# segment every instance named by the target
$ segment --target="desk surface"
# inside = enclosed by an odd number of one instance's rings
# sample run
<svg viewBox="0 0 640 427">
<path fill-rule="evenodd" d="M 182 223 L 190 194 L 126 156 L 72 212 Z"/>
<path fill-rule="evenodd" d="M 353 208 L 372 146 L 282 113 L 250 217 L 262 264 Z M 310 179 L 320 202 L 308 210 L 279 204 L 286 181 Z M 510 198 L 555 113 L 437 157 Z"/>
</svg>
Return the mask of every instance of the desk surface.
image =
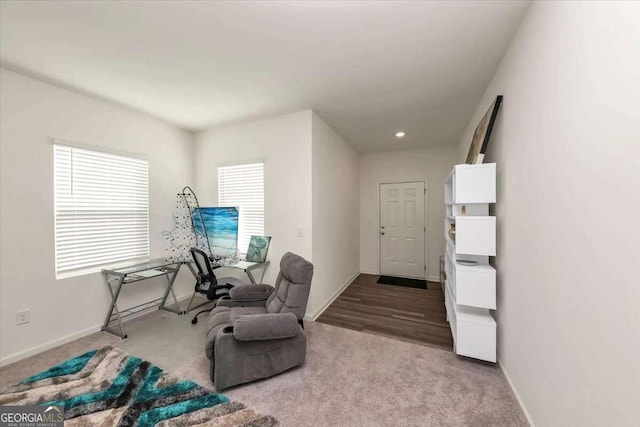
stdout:
<svg viewBox="0 0 640 427">
<path fill-rule="evenodd" d="M 269 260 L 261 263 L 257 262 L 250 262 L 248 261 L 240 260 L 232 263 L 213 263 L 212 266 L 217 267 L 222 267 L 239 269 L 246 270 L 251 270 L 258 267 L 269 264 Z"/>
<path fill-rule="evenodd" d="M 183 261 L 169 258 L 160 258 L 143 261 L 138 261 L 121 264 L 117 264 L 113 266 L 103 268 L 102 273 L 125 274 L 123 275 L 137 273 L 149 270 L 159 269 L 172 266 L 183 263 Z"/>
<path fill-rule="evenodd" d="M 193 263 L 192 258 L 160 258 L 144 261 L 139 261 L 116 265 L 112 267 L 106 267 L 102 269 L 102 273 L 120 274 L 124 275 L 138 273 L 149 270 L 153 270 L 173 266 L 177 264 Z M 262 263 L 239 260 L 234 262 L 224 263 L 212 263 L 212 267 L 219 267 L 232 268 L 244 270 L 252 270 L 261 266 L 270 264 L 268 260 Z"/>
</svg>

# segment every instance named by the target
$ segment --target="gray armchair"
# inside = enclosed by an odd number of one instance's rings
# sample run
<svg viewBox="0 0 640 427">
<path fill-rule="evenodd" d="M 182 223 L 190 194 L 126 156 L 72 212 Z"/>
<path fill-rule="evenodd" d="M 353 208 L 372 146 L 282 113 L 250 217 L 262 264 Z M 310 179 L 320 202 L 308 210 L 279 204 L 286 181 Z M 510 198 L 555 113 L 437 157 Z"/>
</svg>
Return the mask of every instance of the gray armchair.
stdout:
<svg viewBox="0 0 640 427">
<path fill-rule="evenodd" d="M 306 338 L 304 332 L 303 318 L 305 313 L 313 274 L 313 265 L 299 256 L 291 253 L 286 253 L 280 263 L 280 272 L 277 278 L 275 288 L 268 285 L 244 285 L 230 289 L 228 300 L 220 300 L 210 316 L 206 341 L 206 354 L 210 361 L 210 376 L 218 391 L 235 385 L 269 377 L 304 363 L 306 348 Z"/>
</svg>

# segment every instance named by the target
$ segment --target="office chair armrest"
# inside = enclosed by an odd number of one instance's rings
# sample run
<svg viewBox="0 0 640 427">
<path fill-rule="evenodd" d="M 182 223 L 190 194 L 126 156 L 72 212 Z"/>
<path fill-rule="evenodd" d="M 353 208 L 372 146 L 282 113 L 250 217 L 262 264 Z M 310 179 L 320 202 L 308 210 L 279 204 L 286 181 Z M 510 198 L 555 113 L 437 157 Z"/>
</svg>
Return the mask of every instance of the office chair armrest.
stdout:
<svg viewBox="0 0 640 427">
<path fill-rule="evenodd" d="M 249 284 L 234 287 L 229 290 L 229 296 L 234 301 L 243 302 L 265 301 L 274 290 L 272 286 L 264 284 Z"/>
<path fill-rule="evenodd" d="M 268 313 L 270 314 L 244 315 L 237 317 L 233 326 L 233 334 L 236 340 L 242 341 L 269 340 L 288 338 L 294 337 L 299 331 L 300 327 L 296 315 L 292 313 Z"/>
</svg>

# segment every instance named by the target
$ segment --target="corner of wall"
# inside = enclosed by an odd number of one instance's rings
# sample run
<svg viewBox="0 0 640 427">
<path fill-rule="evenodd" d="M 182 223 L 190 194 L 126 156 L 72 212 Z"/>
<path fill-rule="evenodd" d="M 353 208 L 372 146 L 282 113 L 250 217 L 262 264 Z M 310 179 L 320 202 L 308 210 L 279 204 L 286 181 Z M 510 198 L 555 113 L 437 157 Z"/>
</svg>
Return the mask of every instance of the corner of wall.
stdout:
<svg viewBox="0 0 640 427">
<path fill-rule="evenodd" d="M 193 131 L 189 131 L 190 142 L 191 160 L 190 182 L 187 184 L 195 191 L 197 190 L 196 183 L 198 172 L 197 168 L 198 168 L 197 156 L 198 140 L 197 141 L 198 132 Z"/>
<path fill-rule="evenodd" d="M 357 234 L 359 229 L 359 160 L 357 152 L 342 138 L 319 116 L 311 110 L 312 166 L 312 261 L 316 269 L 308 309 L 310 317 L 315 318 L 352 280 L 359 270 L 359 238 Z"/>
</svg>

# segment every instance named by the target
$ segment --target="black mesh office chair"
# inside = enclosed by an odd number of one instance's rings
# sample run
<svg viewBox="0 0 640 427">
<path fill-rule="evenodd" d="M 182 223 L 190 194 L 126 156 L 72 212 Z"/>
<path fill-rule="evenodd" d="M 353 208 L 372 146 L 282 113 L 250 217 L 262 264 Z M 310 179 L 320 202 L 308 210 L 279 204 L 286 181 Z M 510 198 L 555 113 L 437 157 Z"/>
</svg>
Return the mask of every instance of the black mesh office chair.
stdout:
<svg viewBox="0 0 640 427">
<path fill-rule="evenodd" d="M 207 254 L 202 250 L 195 248 L 191 248 L 191 253 L 198 271 L 194 294 L 191 299 L 192 302 L 196 293 L 200 293 L 206 295 L 207 299 L 211 301 L 226 297 L 228 298 L 229 289 L 233 288 L 232 284 L 227 283 L 219 285 Z M 210 312 L 214 307 L 200 311 L 195 315 L 191 322 L 192 324 L 196 324 L 198 320 L 198 315 Z M 189 306 L 192 305 L 190 301 Z"/>
</svg>

